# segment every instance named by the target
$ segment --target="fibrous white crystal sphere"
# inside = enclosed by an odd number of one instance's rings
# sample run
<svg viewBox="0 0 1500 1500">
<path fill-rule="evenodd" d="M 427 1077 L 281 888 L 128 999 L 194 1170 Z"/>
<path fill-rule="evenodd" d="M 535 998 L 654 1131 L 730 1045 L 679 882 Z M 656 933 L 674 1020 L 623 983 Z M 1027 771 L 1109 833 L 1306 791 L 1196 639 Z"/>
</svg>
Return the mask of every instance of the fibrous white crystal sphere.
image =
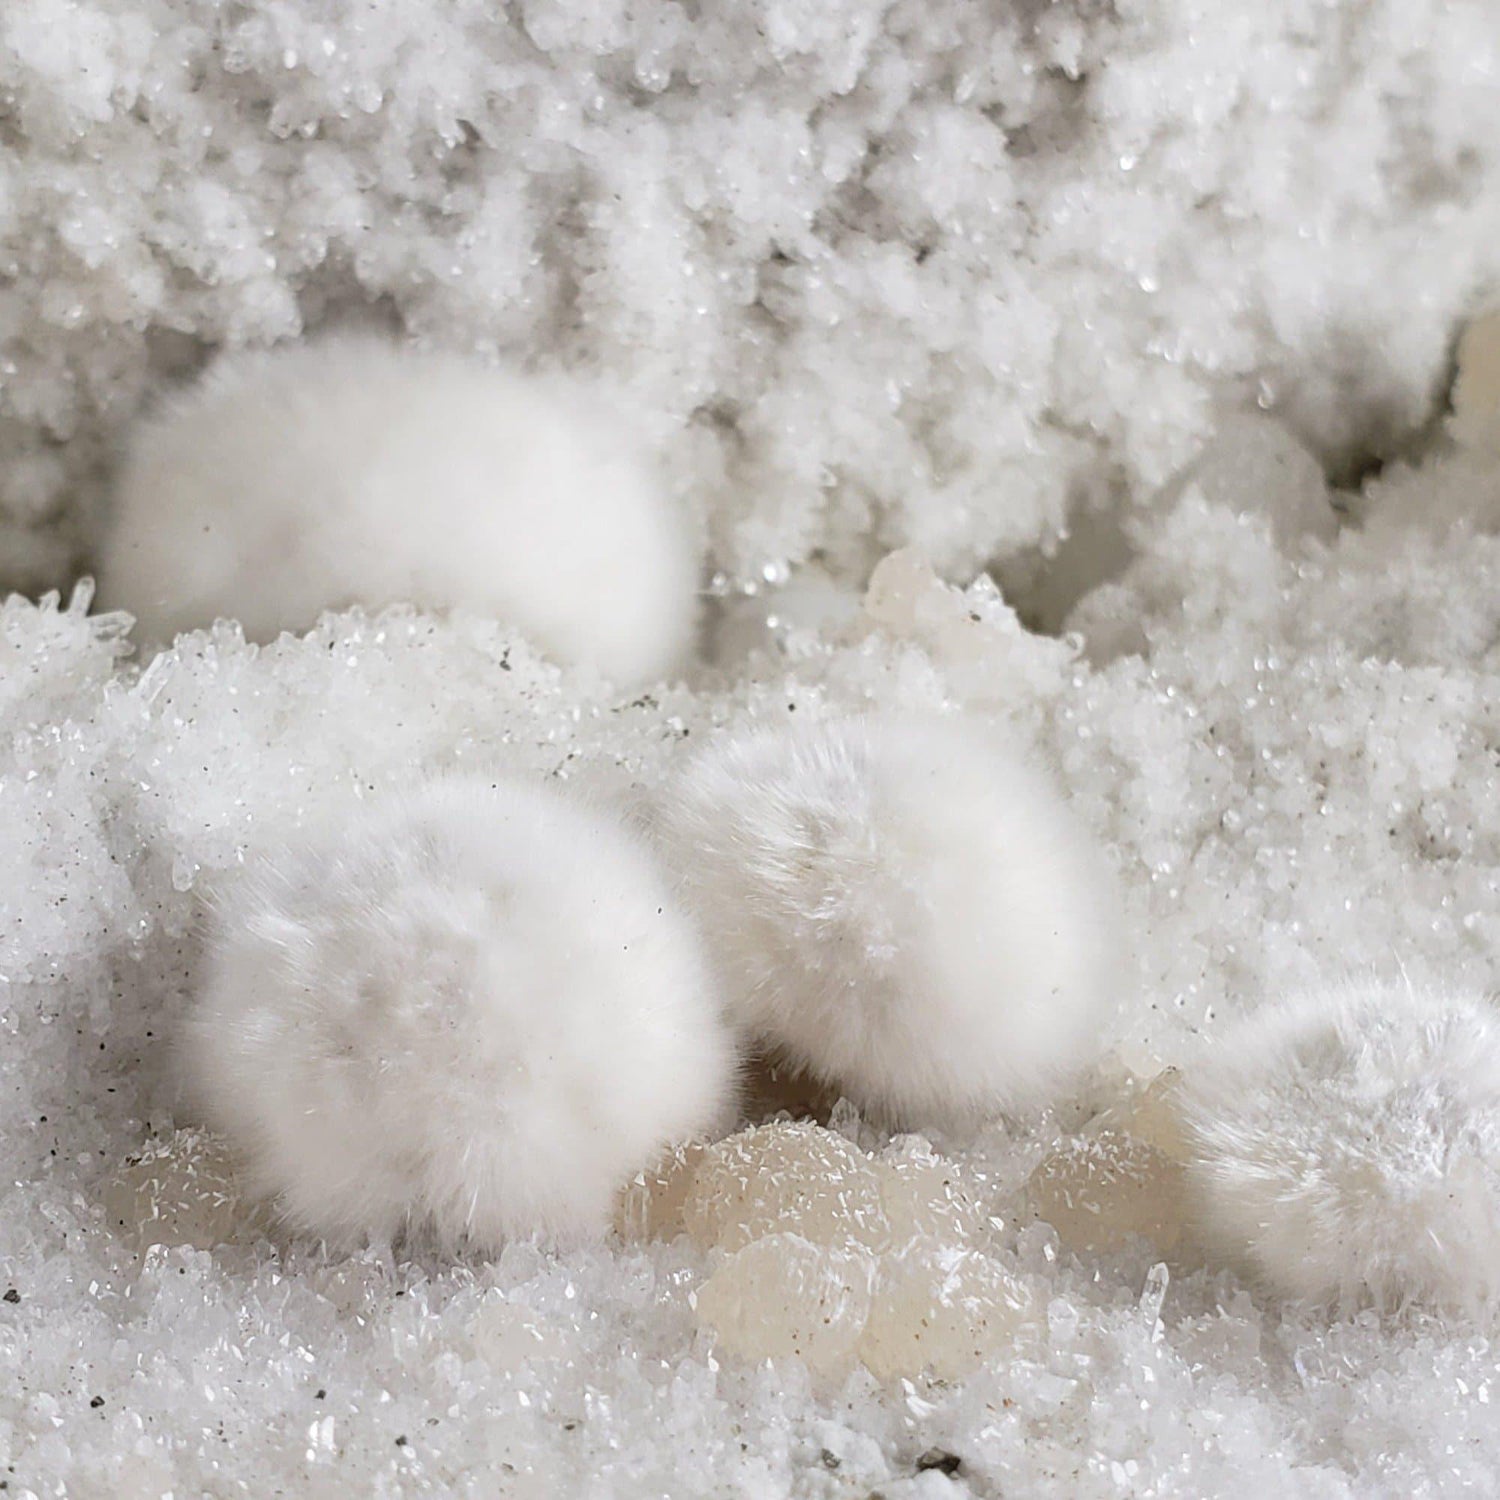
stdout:
<svg viewBox="0 0 1500 1500">
<path fill-rule="evenodd" d="M 713 1123 L 729 1100 L 733 1050 L 694 933 L 647 856 L 612 822 L 528 783 L 440 782 L 401 800 L 354 811 L 338 826 L 263 859 L 223 896 L 206 979 L 186 1033 L 185 1060 L 199 1107 L 246 1161 L 252 1189 L 273 1199 L 292 1226 L 339 1243 L 415 1229 L 446 1245 L 492 1246 L 507 1236 L 573 1237 L 606 1229 L 617 1192 L 668 1143 Z"/>
<path fill-rule="evenodd" d="M 145 636 L 158 642 L 223 617 L 238 620 L 252 640 L 310 628 L 325 609 L 406 602 L 437 610 L 462 607 L 506 621 L 560 661 L 586 664 L 619 683 L 655 680 L 671 671 L 689 650 L 695 625 L 699 559 L 694 530 L 666 493 L 642 444 L 597 392 L 576 382 L 528 377 L 451 357 L 406 352 L 365 337 L 230 357 L 139 429 L 124 464 L 98 565 L 103 604 L 132 612 Z"/>
<path fill-rule="evenodd" d="M 1477 1308 L 1500 1293 L 1500 1021 L 1491 1003 L 1477 998 L 1427 995 L 1401 985 L 1325 990 L 1271 1006 L 1228 1031 L 1182 1093 L 1190 1201 L 1204 1245 L 1243 1267 L 1273 1292 L 1317 1304 Z"/>
<path fill-rule="evenodd" d="M 1045 777 L 976 728 L 954 721 L 874 716 L 754 732 L 716 744 L 680 778 L 667 822 L 692 902 L 710 939 L 738 1024 L 809 1072 L 834 1084 L 865 1110 L 910 1125 L 961 1121 L 1045 1102 L 1093 1052 L 1112 950 L 1113 906 L 1099 859 Z"/>
</svg>

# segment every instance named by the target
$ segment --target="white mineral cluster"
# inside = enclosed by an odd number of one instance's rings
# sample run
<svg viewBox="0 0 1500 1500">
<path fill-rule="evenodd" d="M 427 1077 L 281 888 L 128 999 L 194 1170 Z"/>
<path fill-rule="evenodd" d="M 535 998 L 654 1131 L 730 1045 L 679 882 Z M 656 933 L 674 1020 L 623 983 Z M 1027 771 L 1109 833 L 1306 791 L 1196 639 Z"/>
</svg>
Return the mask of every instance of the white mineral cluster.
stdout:
<svg viewBox="0 0 1500 1500">
<path fill-rule="evenodd" d="M 515 10 L 394 0 L 351 18 L 306 1 L 235 11 L 206 0 L 12 0 L 0 21 L 0 75 L 10 148 L 0 186 L 0 271 L 24 287 L 5 322 L 3 510 L 10 575 L 45 579 L 68 555 L 88 555 L 101 458 L 145 398 L 222 346 L 266 345 L 333 322 L 397 322 L 436 348 L 537 353 L 618 374 L 658 413 L 675 469 L 706 511 L 722 570 L 741 587 L 817 553 L 857 571 L 894 545 L 917 544 L 947 573 L 1057 542 L 1079 514 L 1141 502 L 1192 458 L 1227 406 L 1276 408 L 1328 466 L 1349 473 L 1371 445 L 1386 452 L 1424 424 L 1445 380 L 1455 323 L 1500 275 L 1493 121 L 1497 39 L 1489 0 L 1377 0 L 1353 27 L 1342 8 L 1242 4 L 1208 21 L 1193 0 L 1115 7 L 775 0 L 698 11 L 673 1 L 530 0 Z"/>
<path fill-rule="evenodd" d="M 514 6 L 9 0 L 0 31 L 0 573 L 61 594 L 0 602 L 0 1184 L 0 1475 L 13 1495 L 783 1495 L 801 1497 L 1433 1496 L 1500 1492 L 1493 1326 L 1402 1291 L 1454 1285 L 1450 1258 L 1341 1308 L 1310 1308 L 1280 1261 L 1198 1245 L 1180 1094 L 1267 1002 L 1345 979 L 1490 1001 L 1500 987 L 1500 475 L 1495 304 L 1500 292 L 1500 32 L 1488 0 L 1030 5 L 532 0 Z M 659 808 L 695 754 L 724 734 L 893 712 L 982 723 L 1053 772 L 1062 800 L 1121 875 L 1124 945 L 1099 1013 L 1097 1073 L 1047 1108 L 901 1140 L 842 1105 L 675 1147 L 619 1195 L 616 1234 L 561 1252 L 512 1236 L 485 1258 L 373 1243 L 338 1254 L 251 1211 L 225 1145 L 190 1131 L 170 1052 L 206 974 L 202 906 L 260 851 L 294 842 L 339 799 L 373 800 L 452 773 L 518 779 L 636 811 Z M 260 646 L 226 623 L 190 633 L 150 661 L 69 571 L 99 554 L 102 502 L 130 423 L 220 355 L 358 327 L 422 348 L 617 385 L 706 539 L 710 669 L 617 693 L 489 614 L 352 609 Z M 1477 1094 L 1446 1091 L 1441 1139 L 1477 1142 Z M 1334 1126 L 1310 1095 L 1265 1128 L 1328 1141 Z M 1338 1140 L 1361 1128 L 1356 1076 Z"/>
<path fill-rule="evenodd" d="M 756 1126 L 705 1150 L 684 1185 L 669 1175 L 650 1197 L 653 1208 L 671 1202 L 675 1210 L 653 1216 L 657 1234 L 683 1226 L 715 1267 L 696 1295 L 696 1315 L 730 1353 L 753 1360 L 795 1354 L 817 1373 L 841 1373 L 857 1362 L 874 1375 L 960 1379 L 992 1356 L 1009 1351 L 1034 1312 L 1032 1291 L 1011 1269 L 988 1253 L 995 1230 L 961 1167 L 936 1156 L 917 1139 L 874 1158 L 834 1130 L 805 1121 Z"/>
</svg>

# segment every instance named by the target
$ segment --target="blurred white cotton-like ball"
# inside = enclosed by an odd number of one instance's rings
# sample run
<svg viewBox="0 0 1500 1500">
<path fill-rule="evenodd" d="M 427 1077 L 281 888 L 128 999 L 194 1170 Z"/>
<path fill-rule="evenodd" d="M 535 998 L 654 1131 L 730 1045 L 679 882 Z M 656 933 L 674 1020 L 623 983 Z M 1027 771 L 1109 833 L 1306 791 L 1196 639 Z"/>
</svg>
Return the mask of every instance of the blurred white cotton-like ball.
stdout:
<svg viewBox="0 0 1500 1500">
<path fill-rule="evenodd" d="M 1190 1199 L 1201 1239 L 1278 1294 L 1318 1304 L 1477 1308 L 1500 1293 L 1500 1020 L 1490 1003 L 1475 997 L 1430 995 L 1396 985 L 1323 990 L 1270 1006 L 1227 1031 L 1182 1093 Z"/>
<path fill-rule="evenodd" d="M 1044 777 L 976 729 L 947 719 L 916 722 L 883 715 L 754 732 L 713 745 L 673 786 L 666 823 L 688 891 L 716 955 L 737 1024 L 872 1112 L 905 1124 L 959 1122 L 1044 1102 L 1092 1055 L 1101 1015 L 1115 928 L 1111 893 L 1098 856 Z"/>
<path fill-rule="evenodd" d="M 375 338 L 343 339 L 223 358 L 201 381 L 140 425 L 123 466 L 99 563 L 102 601 L 135 614 L 144 635 L 159 642 L 222 617 L 239 620 L 252 640 L 310 628 L 324 609 L 408 602 L 431 609 L 466 608 L 512 623 L 560 661 L 587 664 L 620 684 L 660 679 L 684 658 L 695 630 L 699 557 L 693 528 L 663 487 L 647 451 L 595 389 L 562 377 L 528 377 L 453 357 L 406 352 Z"/>
<path fill-rule="evenodd" d="M 341 1244 L 415 1228 L 446 1246 L 492 1247 L 504 1237 L 535 1232 L 565 1240 L 607 1228 L 615 1193 L 667 1143 L 715 1123 L 730 1101 L 734 1051 L 693 932 L 646 853 L 610 821 L 530 784 L 451 781 L 348 815 L 339 825 L 263 859 L 222 897 L 206 980 L 185 1034 L 184 1057 L 191 1095 L 244 1161 L 254 1192 L 273 1198 L 290 1225 Z"/>
</svg>

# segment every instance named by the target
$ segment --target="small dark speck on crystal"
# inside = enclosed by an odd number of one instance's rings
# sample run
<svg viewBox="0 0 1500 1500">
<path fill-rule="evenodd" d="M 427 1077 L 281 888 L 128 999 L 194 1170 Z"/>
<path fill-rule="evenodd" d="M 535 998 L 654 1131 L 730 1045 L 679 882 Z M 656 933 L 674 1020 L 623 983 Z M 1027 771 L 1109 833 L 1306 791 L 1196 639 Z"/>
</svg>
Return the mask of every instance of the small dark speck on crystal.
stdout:
<svg viewBox="0 0 1500 1500">
<path fill-rule="evenodd" d="M 916 1461 L 916 1467 L 919 1472 L 935 1470 L 950 1476 L 956 1473 L 961 1466 L 961 1460 L 958 1456 L 940 1449 L 933 1448 L 923 1453 Z"/>
</svg>

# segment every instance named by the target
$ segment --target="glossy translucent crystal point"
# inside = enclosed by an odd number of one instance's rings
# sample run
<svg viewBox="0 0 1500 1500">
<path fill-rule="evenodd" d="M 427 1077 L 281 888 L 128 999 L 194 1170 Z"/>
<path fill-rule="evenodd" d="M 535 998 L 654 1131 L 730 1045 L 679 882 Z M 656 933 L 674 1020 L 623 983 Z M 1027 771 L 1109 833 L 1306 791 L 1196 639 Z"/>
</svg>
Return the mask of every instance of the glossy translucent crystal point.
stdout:
<svg viewBox="0 0 1500 1500">
<path fill-rule="evenodd" d="M 246 1200 L 237 1181 L 234 1164 L 218 1137 L 190 1128 L 146 1143 L 139 1155 L 129 1158 L 104 1188 L 103 1203 L 108 1225 L 135 1250 L 143 1250 L 153 1245 L 210 1249 L 223 1243 L 253 1241 L 269 1225 L 269 1216 L 262 1206 Z"/>
</svg>

